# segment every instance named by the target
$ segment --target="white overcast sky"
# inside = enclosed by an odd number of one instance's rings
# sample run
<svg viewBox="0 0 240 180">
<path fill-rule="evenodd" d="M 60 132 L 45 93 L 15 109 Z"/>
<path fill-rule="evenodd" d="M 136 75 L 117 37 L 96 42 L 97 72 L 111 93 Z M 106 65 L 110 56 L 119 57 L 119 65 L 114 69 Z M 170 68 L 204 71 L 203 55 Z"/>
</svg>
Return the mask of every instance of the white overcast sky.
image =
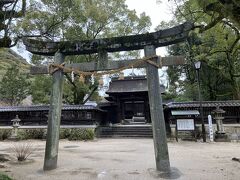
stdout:
<svg viewBox="0 0 240 180">
<path fill-rule="evenodd" d="M 145 11 L 146 15 L 150 16 L 152 24 L 151 29 L 150 31 L 152 32 L 156 26 L 160 24 L 161 21 L 170 21 L 172 18 L 172 13 L 171 6 L 172 4 L 167 0 L 161 0 L 161 2 L 160 3 L 156 3 L 160 0 L 126 0 L 126 3 L 131 10 L 135 9 L 138 15 Z M 166 51 L 164 47 L 162 48 L 158 48 L 157 51 L 157 55 L 163 56 L 166 55 Z"/>
<path fill-rule="evenodd" d="M 146 15 L 150 16 L 152 23 L 151 31 L 154 31 L 154 28 L 162 21 L 167 21 L 171 20 L 172 16 L 171 9 L 171 3 L 167 0 L 161 0 L 161 3 L 156 3 L 160 0 L 126 0 L 126 3 L 131 10 L 135 9 L 138 15 L 145 11 Z"/>
</svg>

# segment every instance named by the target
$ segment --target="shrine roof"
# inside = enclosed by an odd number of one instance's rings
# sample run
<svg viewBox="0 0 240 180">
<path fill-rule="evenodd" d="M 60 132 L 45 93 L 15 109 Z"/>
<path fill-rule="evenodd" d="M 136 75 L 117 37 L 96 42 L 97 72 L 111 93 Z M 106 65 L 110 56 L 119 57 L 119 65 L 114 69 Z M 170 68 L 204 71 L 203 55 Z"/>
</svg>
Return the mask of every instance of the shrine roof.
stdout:
<svg viewBox="0 0 240 180">
<path fill-rule="evenodd" d="M 6 106 L 0 107 L 0 112 L 8 112 L 25 111 L 48 111 L 49 109 L 49 105 L 33 105 L 31 106 Z M 63 105 L 62 108 L 62 110 L 100 110 L 100 111 L 102 110 L 92 105 Z"/>
<path fill-rule="evenodd" d="M 219 107 L 217 106 L 222 107 L 240 107 L 240 101 L 238 100 L 234 100 L 230 101 L 203 101 L 202 104 L 203 107 Z M 171 102 L 167 104 L 167 107 L 170 108 L 184 108 L 199 107 L 200 105 L 201 104 L 197 101 L 194 101 L 190 102 Z"/>
<path fill-rule="evenodd" d="M 147 80 L 145 76 L 142 76 L 138 77 L 123 77 L 125 78 L 120 80 L 118 79 L 112 79 L 112 81 L 110 83 L 108 91 L 107 90 L 106 94 L 119 93 L 127 93 L 142 92 L 146 92 L 148 91 Z M 165 87 L 162 85 L 160 85 L 160 89 L 161 93 L 164 93 L 165 91 Z"/>
</svg>

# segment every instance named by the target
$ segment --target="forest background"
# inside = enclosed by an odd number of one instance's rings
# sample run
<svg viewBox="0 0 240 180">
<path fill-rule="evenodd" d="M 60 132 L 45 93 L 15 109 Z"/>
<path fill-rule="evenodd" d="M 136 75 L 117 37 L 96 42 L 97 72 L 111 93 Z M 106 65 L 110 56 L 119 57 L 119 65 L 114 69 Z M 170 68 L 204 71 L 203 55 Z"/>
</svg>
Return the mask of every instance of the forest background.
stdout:
<svg viewBox="0 0 240 180">
<path fill-rule="evenodd" d="M 52 57 L 43 57 L 35 55 L 31 55 L 30 64 L 13 52 L 10 48 L 24 48 L 21 39 L 27 37 L 55 41 L 74 40 L 78 39 L 83 40 L 146 33 L 150 31 L 151 23 L 151 18 L 144 12 L 138 15 L 135 10 L 129 9 L 124 0 L 6 0 L 2 0 L 0 4 L 0 97 L 2 104 L 9 105 L 18 105 L 22 103 L 22 100 L 31 95 L 34 104 L 48 104 L 51 91 L 51 76 L 47 75 L 32 76 L 26 73 L 30 65 L 47 65 L 53 62 Z M 193 101 L 197 100 L 198 94 L 196 74 L 193 64 L 197 61 L 202 61 L 202 66 L 200 73 L 201 91 L 204 100 L 240 100 L 240 59 L 239 55 L 240 45 L 239 41 L 240 37 L 239 31 L 240 25 L 240 2 L 235 0 L 170 0 L 163 3 L 169 3 L 172 7 L 172 20 L 166 22 L 161 20 L 155 30 L 163 29 L 171 27 L 187 21 L 194 22 L 195 27 L 185 42 L 167 47 L 167 51 L 169 55 L 182 55 L 186 56 L 186 65 L 169 67 L 166 72 L 168 78 L 167 85 L 167 91 L 163 98 L 166 100 L 177 101 Z M 66 75 L 66 80 L 64 86 L 64 91 L 63 100 L 65 104 L 82 104 L 85 95 L 89 93 L 98 86 L 98 79 L 91 77 L 87 77 L 84 82 L 78 80 L 77 76 L 73 82 L 70 75 Z M 140 51 L 113 53 L 109 55 L 109 59 L 113 60 L 137 58 L 141 57 Z M 97 55 L 81 55 L 83 56 L 66 57 L 66 62 L 85 62 L 97 60 Z M 99 101 L 102 99 L 96 91 L 91 99 Z"/>
</svg>

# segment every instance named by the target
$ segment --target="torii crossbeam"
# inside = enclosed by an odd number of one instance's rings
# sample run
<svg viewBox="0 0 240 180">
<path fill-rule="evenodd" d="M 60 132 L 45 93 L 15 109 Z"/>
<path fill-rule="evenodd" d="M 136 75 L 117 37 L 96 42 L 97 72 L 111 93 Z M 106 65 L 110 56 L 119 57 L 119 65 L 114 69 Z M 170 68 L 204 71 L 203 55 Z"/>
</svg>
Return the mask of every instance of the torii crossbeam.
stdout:
<svg viewBox="0 0 240 180">
<path fill-rule="evenodd" d="M 172 28 L 157 31 L 157 32 L 128 36 L 107 38 L 90 40 L 80 41 L 74 41 L 52 42 L 46 42 L 33 39 L 22 39 L 28 51 L 34 54 L 42 55 L 53 56 L 58 50 L 65 55 L 79 55 L 86 54 L 99 53 L 99 50 L 103 49 L 108 52 L 112 52 L 127 51 L 143 49 L 146 46 L 152 45 L 156 47 L 154 48 L 166 46 L 180 42 L 184 41 L 188 35 L 188 32 L 195 26 L 191 23 L 187 22 Z"/>
<path fill-rule="evenodd" d="M 97 53 L 99 54 L 98 64 L 93 64 L 95 62 L 85 63 L 85 70 L 89 71 L 106 70 L 110 70 L 121 66 L 125 63 L 130 63 L 125 61 L 116 63 L 110 62 L 112 61 L 107 62 L 107 52 L 127 51 L 143 49 L 146 57 L 156 56 L 156 48 L 173 44 L 184 41 L 187 37 L 190 30 L 194 29 L 194 23 L 187 22 L 171 28 L 151 33 L 137 35 L 118 37 L 98 39 L 82 41 L 45 42 L 43 41 L 32 39 L 24 39 L 23 41 L 28 51 L 35 54 L 47 56 L 54 56 L 54 63 L 59 65 L 63 63 L 65 55 L 77 55 Z M 150 112 L 152 123 L 156 166 L 157 170 L 168 172 L 170 171 L 170 166 L 167 143 L 165 123 L 162 106 L 162 100 L 160 90 L 158 71 L 158 66 L 151 63 L 145 63 L 144 67 L 147 69 L 147 76 Z M 60 123 L 62 100 L 63 78 L 63 70 L 60 68 L 53 72 L 53 82 L 49 113 L 47 137 L 44 164 L 44 170 L 56 169 L 57 165 Z M 161 63 L 159 59 L 155 59 L 155 64 L 168 65 L 179 64 L 183 63 L 183 57 L 166 57 L 168 58 L 163 58 Z M 81 69 L 83 64 L 76 64 L 74 65 L 65 65 L 67 66 Z M 42 71 L 42 73 L 47 73 L 45 66 L 40 70 L 36 66 L 34 71 Z"/>
</svg>

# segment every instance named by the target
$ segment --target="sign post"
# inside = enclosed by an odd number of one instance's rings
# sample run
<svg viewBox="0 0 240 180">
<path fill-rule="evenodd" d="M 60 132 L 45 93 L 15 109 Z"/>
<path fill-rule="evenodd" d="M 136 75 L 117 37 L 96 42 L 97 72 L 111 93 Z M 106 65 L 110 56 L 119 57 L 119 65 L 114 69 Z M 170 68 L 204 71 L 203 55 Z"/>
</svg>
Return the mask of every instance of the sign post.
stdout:
<svg viewBox="0 0 240 180">
<path fill-rule="evenodd" d="M 214 141 L 213 132 L 212 118 L 211 115 L 208 115 L 208 119 L 209 129 L 209 134 L 210 142 L 213 142 Z"/>
</svg>

